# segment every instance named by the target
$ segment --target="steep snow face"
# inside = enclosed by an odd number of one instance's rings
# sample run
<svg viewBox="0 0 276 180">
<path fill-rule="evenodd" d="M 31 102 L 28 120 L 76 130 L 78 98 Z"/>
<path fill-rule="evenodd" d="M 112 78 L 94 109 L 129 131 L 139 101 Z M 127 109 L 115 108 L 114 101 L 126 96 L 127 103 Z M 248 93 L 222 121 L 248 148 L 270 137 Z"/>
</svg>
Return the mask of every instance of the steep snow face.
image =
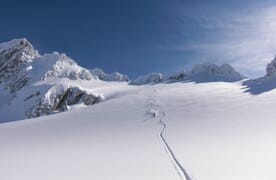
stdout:
<svg viewBox="0 0 276 180">
<path fill-rule="evenodd" d="M 16 39 L 2 44 L 0 44 L 0 81 L 2 88 L 8 89 L 7 90 L 11 93 L 15 93 L 27 84 L 29 83 L 30 77 L 29 79 L 28 74 L 29 68 L 31 63 L 34 58 L 39 56 L 38 52 L 34 49 L 32 45 L 25 39 Z"/>
<path fill-rule="evenodd" d="M 79 66 L 74 60 L 64 54 L 60 54 L 56 52 L 55 53 L 49 54 L 39 57 L 35 59 L 32 65 L 32 77 L 37 77 L 37 76 L 41 78 L 41 80 L 45 80 L 53 78 L 67 78 L 71 80 L 88 80 L 95 79 L 93 75 L 88 70 L 84 68 Z"/>
<path fill-rule="evenodd" d="M 148 74 L 144 76 L 141 76 L 130 82 L 132 83 L 129 84 L 136 85 L 140 85 L 147 84 L 158 83 L 162 81 L 163 79 L 163 75 L 160 73 L 150 73 L 152 74 Z"/>
<path fill-rule="evenodd" d="M 104 79 L 104 78 L 106 75 L 104 71 L 102 69 L 98 68 L 93 68 L 95 69 L 90 70 L 91 74 L 92 74 L 96 77 L 101 80 Z"/>
<path fill-rule="evenodd" d="M 105 81 L 116 81 L 121 82 L 119 81 L 128 82 L 129 80 L 129 79 L 127 75 L 124 75 L 118 72 L 115 72 L 111 74 L 106 74 L 102 69 L 98 68 L 93 68 L 95 69 L 90 70 L 91 74 L 98 78 L 99 79 Z"/>
<path fill-rule="evenodd" d="M 203 63 L 205 64 L 201 64 L 195 65 L 195 66 L 189 74 L 188 76 L 188 80 L 189 78 L 196 81 L 221 81 L 219 80 L 226 81 L 238 81 L 244 79 L 244 76 L 243 76 L 239 73 L 231 66 L 228 64 L 224 64 L 220 66 L 218 66 L 214 64 L 208 63 Z"/>
</svg>

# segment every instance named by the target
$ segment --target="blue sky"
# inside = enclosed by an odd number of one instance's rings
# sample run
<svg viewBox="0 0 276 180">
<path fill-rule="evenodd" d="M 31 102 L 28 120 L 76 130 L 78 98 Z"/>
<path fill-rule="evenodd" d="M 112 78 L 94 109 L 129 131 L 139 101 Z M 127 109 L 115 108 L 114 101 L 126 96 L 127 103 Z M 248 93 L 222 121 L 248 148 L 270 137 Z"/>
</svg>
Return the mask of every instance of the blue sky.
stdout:
<svg viewBox="0 0 276 180">
<path fill-rule="evenodd" d="M 1 22 L 0 35 L 0 41 L 5 41 L 15 38 L 25 37 L 42 53 L 57 51 L 64 52 L 76 60 L 79 64 L 89 68 L 99 67 L 108 72 L 118 71 L 134 77 L 149 72 L 160 72 L 167 73 L 184 69 L 190 69 L 192 65 L 200 62 L 229 63 L 244 74 L 251 77 L 261 76 L 264 72 L 265 66 L 276 54 L 276 2 L 271 1 L 245 0 L 241 1 L 235 0 L 133 0 L 116 0 L 67 1 L 63 0 L 55 1 L 51 0 L 45 1 L 30 0 L 22 1 L 16 1 L 1 2 L 0 11 Z"/>
</svg>

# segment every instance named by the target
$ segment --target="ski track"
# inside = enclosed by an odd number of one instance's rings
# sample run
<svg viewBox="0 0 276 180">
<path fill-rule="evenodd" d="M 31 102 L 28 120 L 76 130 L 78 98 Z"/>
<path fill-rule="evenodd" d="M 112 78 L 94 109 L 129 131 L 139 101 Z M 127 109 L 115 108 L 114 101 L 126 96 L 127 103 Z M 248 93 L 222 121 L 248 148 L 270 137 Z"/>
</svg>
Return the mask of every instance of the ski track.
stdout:
<svg viewBox="0 0 276 180">
<path fill-rule="evenodd" d="M 159 122 L 162 126 L 162 128 L 159 133 L 158 135 L 169 157 L 172 162 L 175 169 L 181 180 L 193 180 L 189 175 L 185 169 L 177 159 L 172 149 L 169 145 L 164 136 L 167 126 L 165 122 L 164 121 L 166 114 L 164 111 L 159 111 L 159 106 L 160 105 L 156 104 L 156 100 L 155 96 L 154 96 L 157 91 L 156 89 L 153 89 L 152 93 L 147 90 L 150 88 L 146 88 L 144 95 L 146 98 L 146 103 L 145 107 L 147 108 L 147 113 L 155 112 L 158 114 L 152 114 L 152 117 L 146 120 L 152 119 L 159 116 L 160 113 L 161 115 L 160 119 L 159 117 Z"/>
<path fill-rule="evenodd" d="M 166 129 L 167 125 L 166 124 L 163 120 L 165 117 L 165 112 L 161 112 L 162 115 L 159 121 L 162 126 L 162 128 L 159 134 L 159 136 L 161 140 L 164 145 L 167 152 L 170 157 L 170 158 L 174 164 L 175 169 L 176 169 L 178 174 L 182 180 L 192 180 L 192 179 L 187 172 L 182 166 L 175 156 L 173 151 L 169 145 L 164 137 L 164 133 Z"/>
</svg>

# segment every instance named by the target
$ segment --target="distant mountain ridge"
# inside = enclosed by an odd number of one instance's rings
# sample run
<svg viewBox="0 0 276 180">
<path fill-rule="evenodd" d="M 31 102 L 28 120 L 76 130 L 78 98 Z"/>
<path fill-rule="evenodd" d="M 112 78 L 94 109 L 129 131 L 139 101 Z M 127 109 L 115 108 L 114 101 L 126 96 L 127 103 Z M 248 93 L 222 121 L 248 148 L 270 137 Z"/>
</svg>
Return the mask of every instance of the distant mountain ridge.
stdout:
<svg viewBox="0 0 276 180">
<path fill-rule="evenodd" d="M 100 80 L 107 81 L 116 81 L 120 82 L 121 81 L 125 82 L 129 82 L 130 80 L 127 75 L 124 75 L 118 72 L 116 72 L 109 74 L 105 73 L 102 69 L 98 68 L 93 68 L 95 69 L 90 70 L 91 74 L 95 77 L 96 77 Z"/>
<path fill-rule="evenodd" d="M 191 71 L 182 71 L 175 73 L 170 74 L 166 76 L 160 73 L 151 73 L 147 75 L 143 76 L 141 76 L 132 81 L 131 84 L 138 85 L 154 83 L 169 83 L 181 81 L 207 82 L 221 81 L 228 82 L 232 82 L 239 81 L 243 79 L 245 79 L 245 77 L 235 70 L 232 66 L 228 64 L 224 64 L 220 66 L 210 63 L 202 63 L 204 64 L 199 64 L 195 65 Z"/>
<path fill-rule="evenodd" d="M 159 73 L 151 73 L 137 78 L 131 81 L 128 76 L 117 72 L 108 74 L 99 68 L 89 69 L 79 66 L 74 60 L 63 53 L 54 52 L 52 53 L 41 55 L 38 52 L 25 37 L 20 39 L 14 39 L 8 42 L 0 43 L 0 101 L 0 113 L 12 112 L 14 109 L 18 109 L 16 118 L 30 118 L 69 110 L 71 106 L 79 104 L 90 105 L 101 102 L 105 99 L 104 94 L 92 92 L 90 85 L 96 82 L 110 83 L 115 81 L 132 85 L 141 85 L 161 83 L 188 82 L 190 81 L 198 83 L 214 82 L 218 81 L 225 82 L 234 82 L 243 80 L 246 78 L 238 72 L 229 64 L 224 64 L 220 66 L 210 63 L 206 63 L 195 65 L 193 69 L 189 71 L 181 71 L 167 75 Z M 257 81 L 269 83 L 276 73 L 276 57 L 266 68 L 267 72 L 266 76 L 257 80 L 247 81 L 243 83 L 249 87 Z"/>
</svg>

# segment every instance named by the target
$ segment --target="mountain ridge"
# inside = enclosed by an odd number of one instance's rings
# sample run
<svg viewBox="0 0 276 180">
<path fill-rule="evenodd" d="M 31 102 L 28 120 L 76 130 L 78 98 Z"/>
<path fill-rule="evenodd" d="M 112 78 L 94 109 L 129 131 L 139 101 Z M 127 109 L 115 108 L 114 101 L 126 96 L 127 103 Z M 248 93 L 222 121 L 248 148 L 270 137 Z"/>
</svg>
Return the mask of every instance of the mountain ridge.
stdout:
<svg viewBox="0 0 276 180">
<path fill-rule="evenodd" d="M 153 73 L 139 77 L 131 81 L 128 76 L 117 72 L 108 74 L 99 68 L 89 69 L 79 66 L 76 61 L 71 58 L 64 53 L 55 52 L 41 55 L 38 52 L 26 38 L 20 39 L 14 39 L 8 42 L 0 43 L 0 89 L 1 93 L 0 100 L 4 103 L 0 105 L 0 112 L 10 112 L 10 120 L 38 117 L 44 115 L 52 114 L 69 110 L 76 105 L 93 105 L 102 101 L 106 98 L 104 93 L 104 89 L 97 91 L 97 86 L 103 86 L 108 85 L 116 87 L 116 85 L 112 82 L 123 83 L 127 85 L 140 85 L 164 83 L 187 82 L 205 83 L 210 82 L 239 82 L 246 78 L 238 72 L 229 64 L 224 64 L 220 66 L 210 63 L 206 63 L 195 65 L 193 69 L 189 71 L 181 71 L 167 75 L 159 73 Z M 276 69 L 274 61 L 267 66 L 267 69 Z M 20 109 L 16 115 L 11 113 L 15 109 Z"/>
</svg>

